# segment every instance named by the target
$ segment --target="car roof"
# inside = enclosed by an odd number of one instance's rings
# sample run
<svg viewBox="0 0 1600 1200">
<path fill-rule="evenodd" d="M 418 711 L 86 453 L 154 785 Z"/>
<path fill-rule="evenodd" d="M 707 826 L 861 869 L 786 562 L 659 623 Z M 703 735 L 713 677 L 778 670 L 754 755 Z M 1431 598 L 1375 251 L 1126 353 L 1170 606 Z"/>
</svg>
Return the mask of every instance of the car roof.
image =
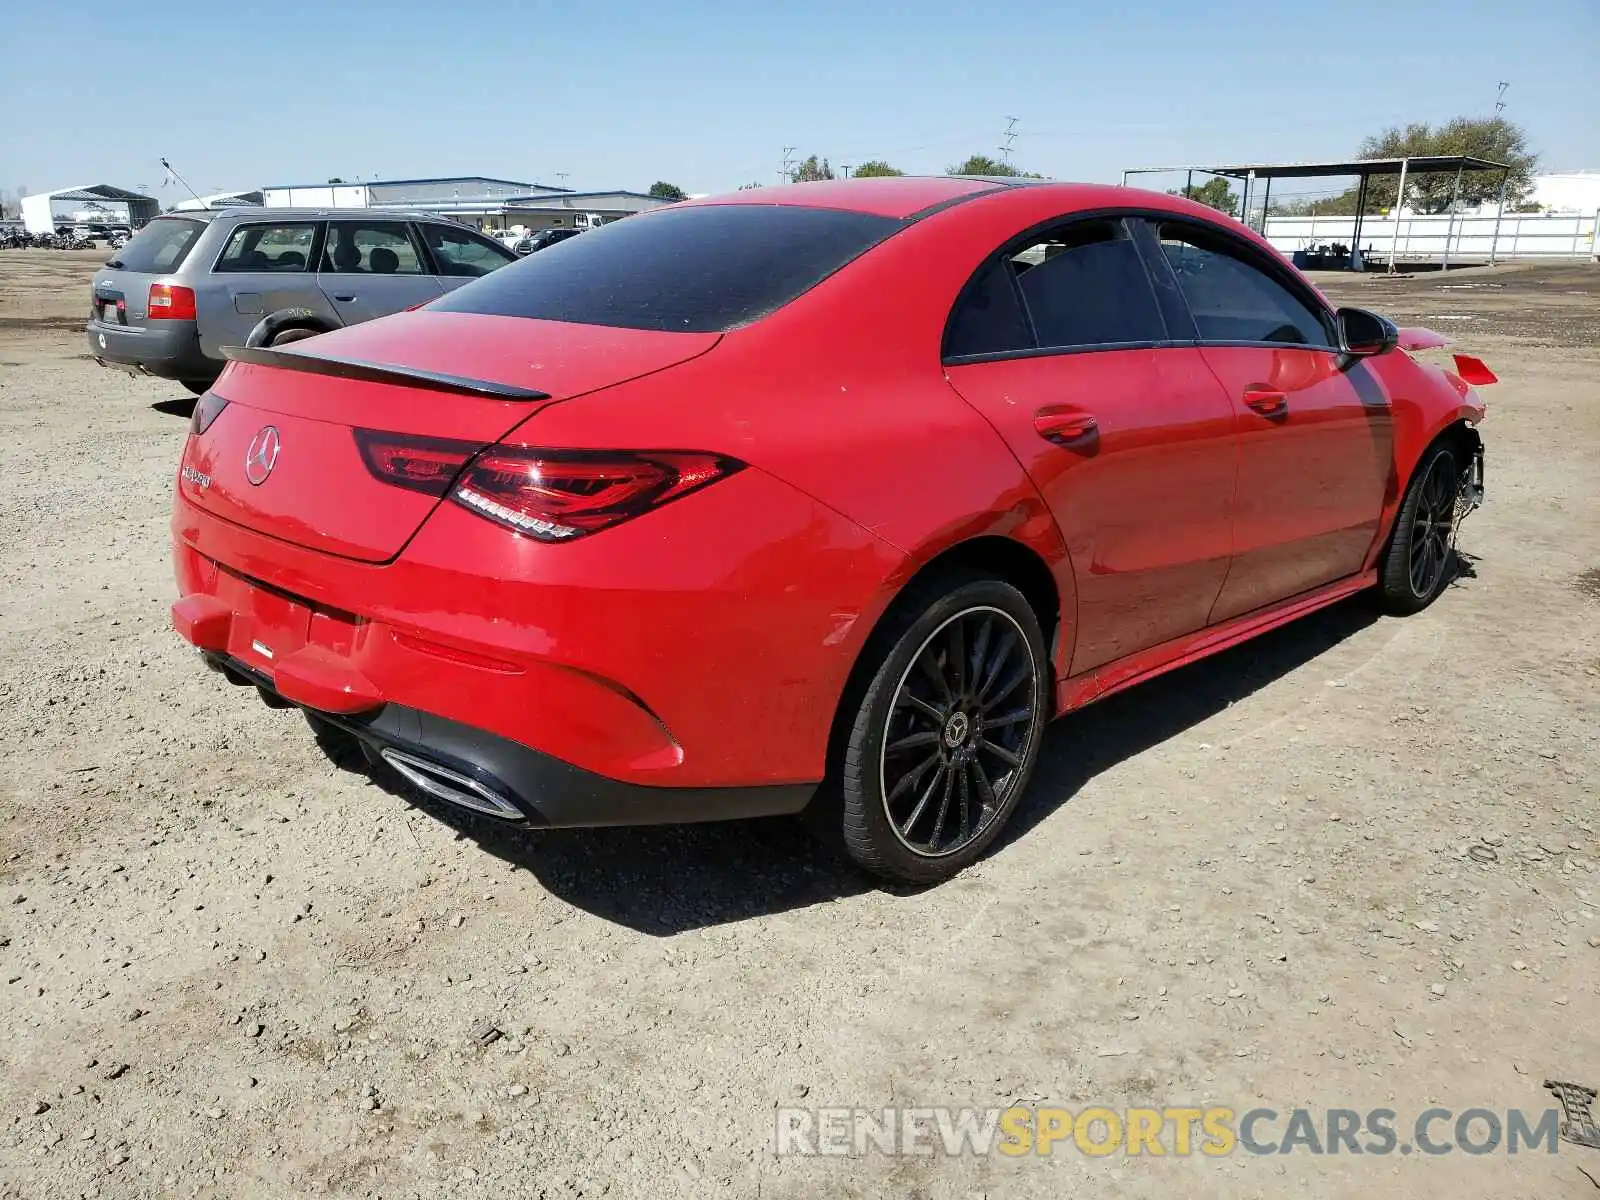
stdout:
<svg viewBox="0 0 1600 1200">
<path fill-rule="evenodd" d="M 333 208 L 241 206 L 213 209 L 179 210 L 159 214 L 163 216 L 205 222 L 225 218 L 252 219 L 377 219 L 426 220 L 455 225 L 461 224 L 439 214 L 419 209 Z"/>
<path fill-rule="evenodd" d="M 1165 211 L 1173 214 L 1215 220 L 1219 212 L 1181 196 L 1115 185 L 1016 177 L 946 176 L 932 177 L 905 176 L 821 181 L 745 189 L 725 195 L 701 197 L 648 211 L 640 217 L 682 208 L 710 205 L 782 205 L 852 211 L 907 220 L 917 219 L 973 199 L 1024 190 L 1047 194 L 1063 213 L 1100 208 Z"/>
<path fill-rule="evenodd" d="M 933 208 L 1023 182 L 1019 180 L 953 176 L 900 176 L 816 181 L 745 189 L 724 195 L 696 198 L 667 206 L 673 208 L 714 204 L 772 204 L 854 211 L 896 218 L 906 218 Z"/>
</svg>

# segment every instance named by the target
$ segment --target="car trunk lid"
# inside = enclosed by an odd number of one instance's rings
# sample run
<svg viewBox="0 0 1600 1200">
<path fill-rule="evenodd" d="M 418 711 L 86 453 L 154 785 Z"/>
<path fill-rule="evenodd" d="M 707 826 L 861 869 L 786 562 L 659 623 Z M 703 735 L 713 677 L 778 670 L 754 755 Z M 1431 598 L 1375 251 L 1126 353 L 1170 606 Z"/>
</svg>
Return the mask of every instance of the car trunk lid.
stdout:
<svg viewBox="0 0 1600 1200">
<path fill-rule="evenodd" d="M 225 350 L 232 360 L 204 405 L 222 409 L 187 445 L 178 487 L 185 499 L 216 516 L 297 545 L 361 561 L 382 562 L 394 558 L 439 502 L 437 496 L 378 481 L 366 467 L 355 431 L 374 430 L 445 441 L 471 452 L 493 443 L 544 407 L 675 365 L 709 351 L 721 335 L 656 332 L 423 310 L 341 330 L 276 350 Z"/>
</svg>

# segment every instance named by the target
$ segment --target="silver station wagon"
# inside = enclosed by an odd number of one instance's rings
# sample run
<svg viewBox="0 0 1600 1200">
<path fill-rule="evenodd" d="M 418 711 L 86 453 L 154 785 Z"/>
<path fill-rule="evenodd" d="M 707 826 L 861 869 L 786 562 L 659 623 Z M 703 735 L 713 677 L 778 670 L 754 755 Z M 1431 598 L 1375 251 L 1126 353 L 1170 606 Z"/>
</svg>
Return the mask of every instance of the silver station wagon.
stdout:
<svg viewBox="0 0 1600 1200">
<path fill-rule="evenodd" d="M 204 391 L 222 370 L 221 346 L 281 344 L 414 307 L 517 259 L 509 249 L 471 229 L 426 213 L 379 210 L 310 210 L 247 208 L 164 215 L 150 222 L 95 273 L 87 338 L 90 354 L 104 366 L 180 381 L 195 393 Z"/>
</svg>

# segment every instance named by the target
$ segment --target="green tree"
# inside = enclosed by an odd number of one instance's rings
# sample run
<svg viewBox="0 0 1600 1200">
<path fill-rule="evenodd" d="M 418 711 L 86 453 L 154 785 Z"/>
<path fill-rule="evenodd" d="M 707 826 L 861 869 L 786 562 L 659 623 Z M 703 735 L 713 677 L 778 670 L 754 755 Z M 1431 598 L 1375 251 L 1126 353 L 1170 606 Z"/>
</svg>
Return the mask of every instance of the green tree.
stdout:
<svg viewBox="0 0 1600 1200">
<path fill-rule="evenodd" d="M 757 181 L 752 181 L 748 183 L 740 185 L 737 190 L 753 190 L 765 186 Z"/>
<path fill-rule="evenodd" d="M 948 168 L 946 174 L 959 176 L 963 175 L 1001 177 L 1022 177 L 1024 174 L 1008 163 L 993 159 L 986 155 L 974 154 L 962 162 Z"/>
<path fill-rule="evenodd" d="M 648 191 L 650 197 L 671 202 L 681 201 L 687 198 L 687 194 L 677 185 L 664 181 L 658 181 L 652 184 Z"/>
<path fill-rule="evenodd" d="M 1364 158 L 1399 158 L 1426 155 L 1467 155 L 1504 163 L 1511 169 L 1507 191 L 1507 202 L 1514 206 L 1530 193 L 1539 157 L 1528 148 L 1525 131 L 1513 123 L 1499 116 L 1484 118 L 1458 117 L 1436 128 L 1424 123 L 1410 123 L 1403 129 L 1394 126 L 1362 141 L 1358 154 Z M 1441 213 L 1449 209 L 1456 177 L 1454 172 L 1409 172 L 1406 206 L 1420 213 Z M 1493 171 L 1462 173 L 1460 203 L 1465 206 L 1497 200 L 1501 185 L 1501 173 Z M 1368 189 L 1369 205 L 1385 208 L 1394 206 L 1398 177 L 1374 177 Z"/>
<path fill-rule="evenodd" d="M 328 185 L 342 185 L 347 182 L 341 177 L 332 177 L 327 180 Z"/>
<path fill-rule="evenodd" d="M 791 182 L 810 182 L 835 179 L 835 174 L 826 158 L 819 159 L 814 153 L 806 159 L 791 174 Z"/>
<path fill-rule="evenodd" d="M 890 165 L 882 160 L 869 160 L 853 170 L 852 177 L 857 178 L 882 177 L 894 177 L 903 176 L 904 172 Z"/>
<path fill-rule="evenodd" d="M 1168 194 L 1185 196 L 1189 199 L 1230 215 L 1236 215 L 1238 208 L 1238 197 L 1233 191 L 1227 179 L 1222 177 L 1214 177 L 1201 185 L 1187 185 L 1182 188 L 1169 190 Z"/>
</svg>

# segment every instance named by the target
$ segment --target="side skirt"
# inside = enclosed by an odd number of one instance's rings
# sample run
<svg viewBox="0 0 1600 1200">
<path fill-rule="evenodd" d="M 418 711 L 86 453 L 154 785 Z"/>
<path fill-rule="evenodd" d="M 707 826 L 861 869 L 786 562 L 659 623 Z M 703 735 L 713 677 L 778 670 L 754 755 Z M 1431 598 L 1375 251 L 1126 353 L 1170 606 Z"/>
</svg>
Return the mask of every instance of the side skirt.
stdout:
<svg viewBox="0 0 1600 1200">
<path fill-rule="evenodd" d="M 1068 712 L 1243 642 L 1376 585 L 1379 572 L 1374 568 L 1204 629 L 1137 652 L 1125 658 L 1063 681 L 1057 688 L 1058 713 Z"/>
</svg>

